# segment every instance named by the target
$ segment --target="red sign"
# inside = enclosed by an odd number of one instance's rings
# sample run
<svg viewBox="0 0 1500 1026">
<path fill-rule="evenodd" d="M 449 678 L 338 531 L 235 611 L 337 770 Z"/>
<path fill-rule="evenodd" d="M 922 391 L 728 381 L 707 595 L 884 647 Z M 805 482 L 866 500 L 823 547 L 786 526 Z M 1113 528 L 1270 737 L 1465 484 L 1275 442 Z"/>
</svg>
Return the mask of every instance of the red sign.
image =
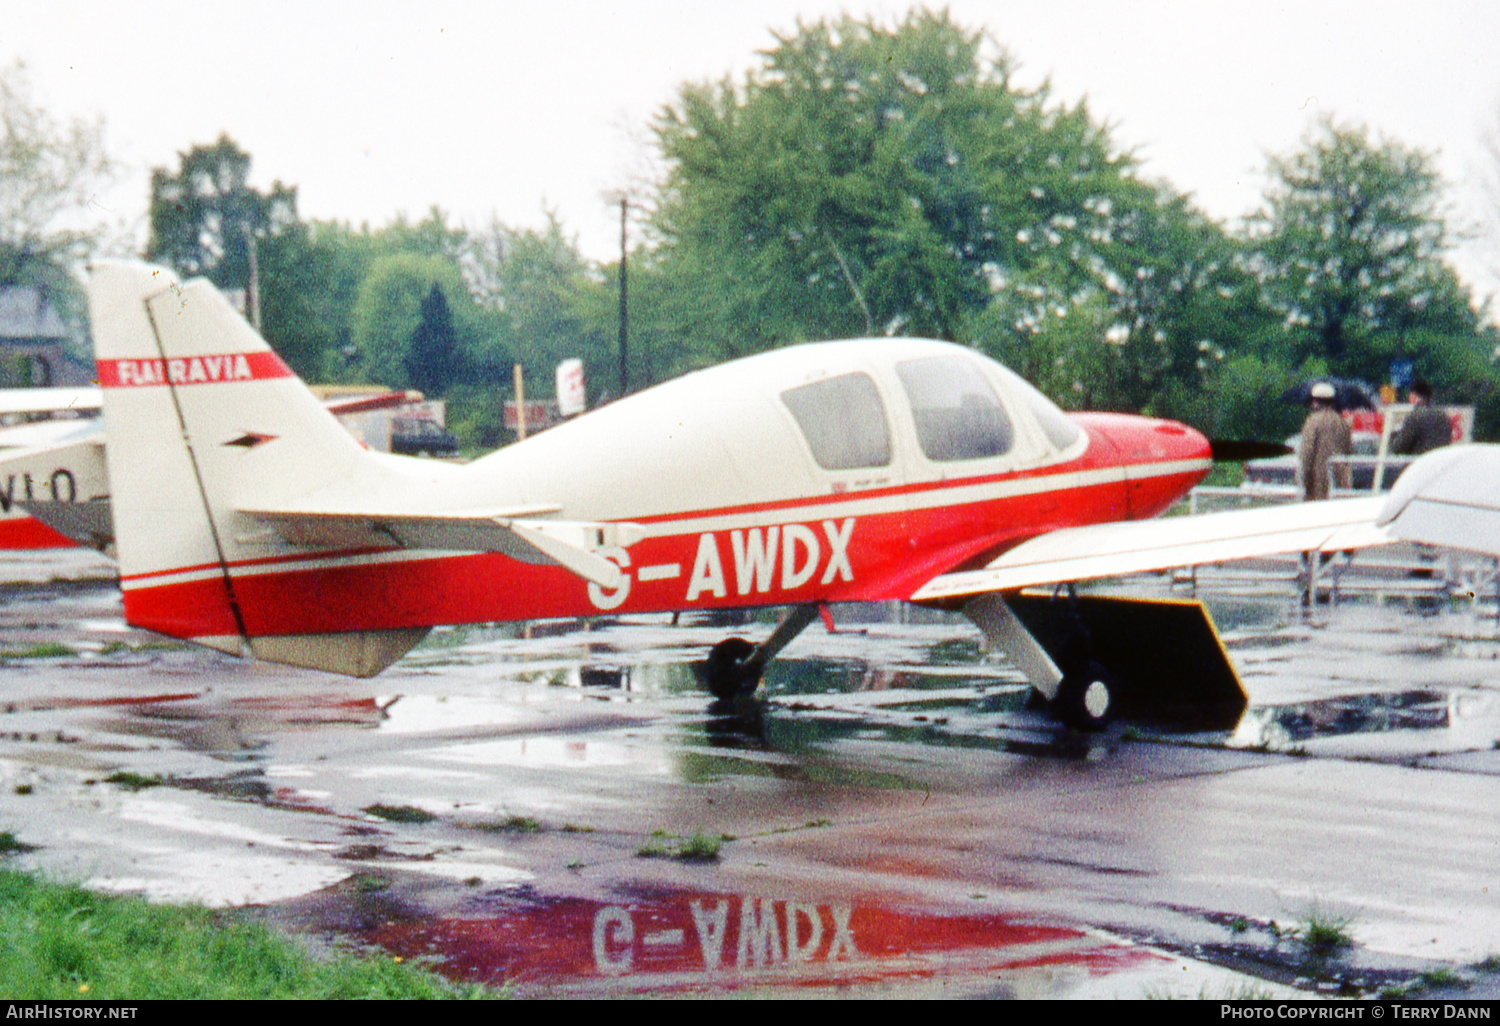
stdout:
<svg viewBox="0 0 1500 1026">
<path fill-rule="evenodd" d="M 530 400 L 525 403 L 526 411 L 526 424 L 529 432 L 552 426 L 560 421 L 557 404 L 554 400 Z M 504 408 L 504 427 L 509 430 L 516 430 L 519 426 L 516 403 L 512 401 L 506 401 Z"/>
</svg>

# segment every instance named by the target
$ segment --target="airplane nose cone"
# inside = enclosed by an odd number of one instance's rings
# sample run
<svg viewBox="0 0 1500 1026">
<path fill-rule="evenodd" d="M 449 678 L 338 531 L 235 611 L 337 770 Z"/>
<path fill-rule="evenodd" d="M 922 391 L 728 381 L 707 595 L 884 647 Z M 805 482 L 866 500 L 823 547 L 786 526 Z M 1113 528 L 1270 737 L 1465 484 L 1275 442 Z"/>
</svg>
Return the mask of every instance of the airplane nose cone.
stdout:
<svg viewBox="0 0 1500 1026">
<path fill-rule="evenodd" d="M 1194 429 L 1173 421 L 1144 418 L 1132 418 L 1119 424 L 1110 431 L 1110 438 L 1131 463 L 1175 462 L 1204 462 L 1204 471 L 1211 462 L 1211 445 L 1206 437 Z"/>
<path fill-rule="evenodd" d="M 1127 506 L 1130 518 L 1143 518 L 1156 515 L 1169 507 L 1203 479 L 1212 465 L 1211 446 L 1207 438 L 1192 428 L 1172 421 L 1120 415 L 1097 421 L 1096 426 L 1118 453 L 1118 461 L 1125 468 Z"/>
</svg>

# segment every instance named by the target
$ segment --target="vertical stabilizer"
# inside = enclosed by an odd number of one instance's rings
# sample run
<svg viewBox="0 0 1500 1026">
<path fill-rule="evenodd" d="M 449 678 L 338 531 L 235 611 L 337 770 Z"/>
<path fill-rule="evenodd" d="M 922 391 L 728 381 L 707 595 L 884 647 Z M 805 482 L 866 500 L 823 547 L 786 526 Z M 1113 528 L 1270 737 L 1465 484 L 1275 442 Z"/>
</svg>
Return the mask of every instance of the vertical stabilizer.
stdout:
<svg viewBox="0 0 1500 1026">
<path fill-rule="evenodd" d="M 370 457 L 208 281 L 180 282 L 169 270 L 140 264 L 110 263 L 95 268 L 88 286 L 107 437 L 106 453 L 127 622 L 229 651 L 359 675 L 377 672 L 426 633 L 421 630 L 309 636 L 274 633 L 261 626 L 269 611 L 264 597 L 249 605 L 235 589 L 236 576 L 272 560 L 302 554 L 235 508 L 247 501 L 270 505 L 368 469 Z"/>
</svg>

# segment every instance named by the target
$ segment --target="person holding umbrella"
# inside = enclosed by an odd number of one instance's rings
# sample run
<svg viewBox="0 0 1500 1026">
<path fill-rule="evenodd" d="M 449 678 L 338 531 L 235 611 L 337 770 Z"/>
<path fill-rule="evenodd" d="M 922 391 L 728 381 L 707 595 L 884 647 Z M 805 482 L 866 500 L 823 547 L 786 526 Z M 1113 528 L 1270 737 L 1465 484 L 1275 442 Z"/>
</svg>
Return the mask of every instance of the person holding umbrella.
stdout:
<svg viewBox="0 0 1500 1026">
<path fill-rule="evenodd" d="M 1336 393 L 1332 384 L 1320 381 L 1313 384 L 1309 390 L 1310 412 L 1303 425 L 1298 449 L 1304 502 L 1330 498 L 1330 464 L 1333 457 L 1349 455 L 1352 449 L 1350 428 L 1336 409 Z M 1349 468 L 1341 465 L 1338 470 L 1340 488 L 1349 488 Z"/>
</svg>

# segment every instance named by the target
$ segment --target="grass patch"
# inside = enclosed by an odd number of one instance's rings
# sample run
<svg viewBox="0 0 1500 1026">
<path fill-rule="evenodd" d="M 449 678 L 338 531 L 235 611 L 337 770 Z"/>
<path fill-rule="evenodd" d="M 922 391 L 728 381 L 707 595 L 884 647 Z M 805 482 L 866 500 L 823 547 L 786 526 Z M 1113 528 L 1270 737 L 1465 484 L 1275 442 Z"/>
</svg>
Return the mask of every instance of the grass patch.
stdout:
<svg viewBox="0 0 1500 1026">
<path fill-rule="evenodd" d="M 11 831 L 2 831 L 0 835 L 0 856 L 6 856 L 29 850 L 29 846 L 21 842 Z"/>
<path fill-rule="evenodd" d="M 1196 993 L 1177 992 L 1169 987 L 1152 986 L 1145 989 L 1143 997 L 1148 1000 L 1175 1000 L 1181 998 L 1200 1001 L 1265 1001 L 1277 999 L 1278 995 L 1276 991 L 1266 985 L 1253 981 L 1242 981 L 1219 986 L 1210 986 L 1206 984 L 1200 987 Z"/>
<path fill-rule="evenodd" d="M 564 833 L 577 834 L 586 834 L 596 832 L 596 828 L 591 826 L 569 823 L 565 823 L 561 828 Z"/>
<path fill-rule="evenodd" d="M 721 837 L 696 833 L 692 837 L 687 839 L 680 844 L 674 854 L 675 858 L 685 861 L 709 862 L 718 860 L 722 843 Z"/>
<path fill-rule="evenodd" d="M 21 784 L 14 787 L 14 793 L 18 796 L 27 796 L 34 793 L 34 787 L 30 784 Z"/>
<path fill-rule="evenodd" d="M 1442 967 L 1421 974 L 1420 979 L 1423 986 L 1429 988 L 1468 986 L 1465 980 L 1452 968 Z"/>
<path fill-rule="evenodd" d="M 462 828 L 492 833 L 536 833 L 543 830 L 542 824 L 534 818 L 519 816 L 512 816 L 502 821 L 496 822 L 470 822 L 459 824 Z"/>
<path fill-rule="evenodd" d="M 1474 968 L 1479 971 L 1486 972 L 1500 972 L 1500 955 L 1492 954 L 1488 954 L 1485 959 L 1475 964 Z"/>
<path fill-rule="evenodd" d="M 1354 943 L 1350 928 L 1353 922 L 1353 916 L 1336 916 L 1314 907 L 1294 933 L 1304 946 L 1309 956 L 1315 959 L 1326 959 L 1334 956 Z"/>
<path fill-rule="evenodd" d="M 130 791 L 139 791 L 153 787 L 162 786 L 164 782 L 160 775 L 146 776 L 128 771 L 118 771 L 103 779 L 104 783 L 114 784 Z"/>
<path fill-rule="evenodd" d="M 53 642 L 42 642 L 23 649 L 0 651 L 0 660 L 68 657 L 78 655 L 77 651 L 68 646 Z"/>
<path fill-rule="evenodd" d="M 390 822 L 415 824 L 428 823 L 439 817 L 425 810 L 412 806 L 393 806 L 381 804 L 376 804 L 362 809 L 365 813 Z"/>
<path fill-rule="evenodd" d="M 686 839 L 672 839 L 676 842 L 670 846 L 664 842 L 672 837 L 664 831 L 658 830 L 652 832 L 651 839 L 637 849 L 636 856 L 643 858 L 665 858 L 669 857 L 692 862 L 713 862 L 718 860 L 722 844 L 727 840 L 733 840 L 727 835 L 714 835 L 698 832 Z"/>
<path fill-rule="evenodd" d="M 146 641 L 134 644 L 116 640 L 107 642 L 99 648 L 99 654 L 105 656 L 117 654 L 122 652 L 139 653 L 158 651 L 180 651 L 188 649 L 188 645 L 183 642 L 156 640 Z"/>
<path fill-rule="evenodd" d="M 76 887 L 48 883 L 30 874 L 0 871 L 0 977 L 11 1000 L 172 1000 L 469 998 L 499 995 L 478 986 L 456 987 L 422 968 L 387 955 L 346 955 L 323 961 L 314 959 L 292 940 L 258 924 L 194 907 L 151 905 L 138 898 L 100 895 Z"/>
</svg>

